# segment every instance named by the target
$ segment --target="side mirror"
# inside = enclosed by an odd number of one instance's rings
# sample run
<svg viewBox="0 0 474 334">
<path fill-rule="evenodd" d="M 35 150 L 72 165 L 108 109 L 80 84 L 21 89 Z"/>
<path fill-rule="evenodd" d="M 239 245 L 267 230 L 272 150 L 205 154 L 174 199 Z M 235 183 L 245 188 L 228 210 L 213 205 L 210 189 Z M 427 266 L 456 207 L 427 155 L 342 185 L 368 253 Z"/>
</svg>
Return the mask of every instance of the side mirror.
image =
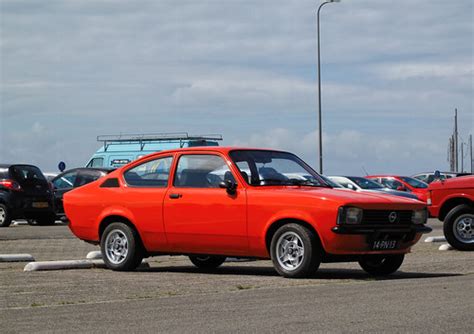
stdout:
<svg viewBox="0 0 474 334">
<path fill-rule="evenodd" d="M 237 185 L 238 184 L 231 180 L 227 180 L 219 183 L 219 187 L 221 188 L 225 188 L 227 192 L 229 195 L 233 195 L 236 193 Z"/>
<path fill-rule="evenodd" d="M 403 186 L 399 186 L 395 189 L 398 191 L 406 191 L 406 188 Z"/>
<path fill-rule="evenodd" d="M 350 184 L 347 184 L 348 189 L 356 191 L 357 190 L 355 186 L 354 185 L 349 183 Z"/>
</svg>

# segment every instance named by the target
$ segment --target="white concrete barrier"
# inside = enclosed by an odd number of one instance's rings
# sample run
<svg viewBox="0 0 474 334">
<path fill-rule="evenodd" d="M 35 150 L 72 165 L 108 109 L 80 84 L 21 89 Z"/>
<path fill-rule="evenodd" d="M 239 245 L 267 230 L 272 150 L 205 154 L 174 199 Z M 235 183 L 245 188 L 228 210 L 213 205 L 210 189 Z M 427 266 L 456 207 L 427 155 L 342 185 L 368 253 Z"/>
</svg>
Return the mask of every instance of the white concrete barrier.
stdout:
<svg viewBox="0 0 474 334">
<path fill-rule="evenodd" d="M 35 271 L 58 270 L 83 269 L 102 268 L 106 268 L 104 261 L 100 259 L 101 260 L 70 260 L 54 261 L 32 262 L 29 263 L 24 267 L 24 271 Z M 143 260 L 138 268 L 141 269 L 148 268 L 150 267 L 148 263 Z"/>
<path fill-rule="evenodd" d="M 32 262 L 28 263 L 24 268 L 24 271 L 34 271 L 55 270 L 79 269 L 90 269 L 94 266 L 92 262 L 88 260 L 64 260 L 62 261 L 54 261 Z"/>
<path fill-rule="evenodd" d="M 87 254 L 86 258 L 89 259 L 93 260 L 102 259 L 102 256 L 101 251 L 92 251 Z"/>
<path fill-rule="evenodd" d="M 447 251 L 455 249 L 450 245 L 448 244 L 444 244 L 440 246 L 439 249 L 441 251 Z"/>
<path fill-rule="evenodd" d="M 32 255 L 28 254 L 0 254 L 0 262 L 28 262 L 35 261 L 34 257 Z"/>
<path fill-rule="evenodd" d="M 427 237 L 424 241 L 424 242 L 431 243 L 442 242 L 446 242 L 446 238 L 443 236 L 434 236 L 432 237 Z"/>
</svg>

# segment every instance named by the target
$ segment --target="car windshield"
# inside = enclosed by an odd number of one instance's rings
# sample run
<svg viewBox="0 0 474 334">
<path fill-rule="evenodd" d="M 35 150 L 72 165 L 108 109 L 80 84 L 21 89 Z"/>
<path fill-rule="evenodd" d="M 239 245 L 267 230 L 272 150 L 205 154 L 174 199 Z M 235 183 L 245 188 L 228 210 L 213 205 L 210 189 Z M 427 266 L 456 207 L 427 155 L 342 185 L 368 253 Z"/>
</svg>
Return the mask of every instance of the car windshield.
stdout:
<svg viewBox="0 0 474 334">
<path fill-rule="evenodd" d="M 321 178 L 315 171 L 296 156 L 290 153 L 273 151 L 257 150 L 237 150 L 230 152 L 230 156 L 238 168 L 241 174 L 247 183 L 253 186 L 286 185 L 299 185 L 332 187 L 324 182 Z"/>
<path fill-rule="evenodd" d="M 380 189 L 385 188 L 384 186 L 372 180 L 367 179 L 362 177 L 348 177 L 349 179 L 355 183 L 360 187 L 363 189 Z"/>
<path fill-rule="evenodd" d="M 334 188 L 344 188 L 343 186 L 336 182 L 323 175 L 320 175 L 318 174 L 326 183 Z"/>
<path fill-rule="evenodd" d="M 409 177 L 400 177 L 400 179 L 411 186 L 415 188 L 419 188 L 423 189 L 428 188 L 428 185 L 425 183 L 416 179 Z"/>
</svg>

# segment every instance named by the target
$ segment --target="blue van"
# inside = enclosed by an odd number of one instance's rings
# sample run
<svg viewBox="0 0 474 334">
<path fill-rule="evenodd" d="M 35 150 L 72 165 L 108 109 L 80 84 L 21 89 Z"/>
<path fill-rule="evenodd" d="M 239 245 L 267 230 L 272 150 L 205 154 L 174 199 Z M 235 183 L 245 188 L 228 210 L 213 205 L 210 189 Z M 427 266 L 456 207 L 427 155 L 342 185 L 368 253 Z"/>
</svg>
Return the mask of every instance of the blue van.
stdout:
<svg viewBox="0 0 474 334">
<path fill-rule="evenodd" d="M 189 147 L 208 146 L 218 146 L 218 141 L 222 141 L 222 135 L 188 135 L 188 133 L 162 133 L 158 134 L 102 135 L 97 136 L 97 141 L 103 144 L 89 160 L 85 167 L 97 168 L 100 167 L 113 167 L 117 168 L 122 166 L 145 155 L 164 150 Z"/>
</svg>

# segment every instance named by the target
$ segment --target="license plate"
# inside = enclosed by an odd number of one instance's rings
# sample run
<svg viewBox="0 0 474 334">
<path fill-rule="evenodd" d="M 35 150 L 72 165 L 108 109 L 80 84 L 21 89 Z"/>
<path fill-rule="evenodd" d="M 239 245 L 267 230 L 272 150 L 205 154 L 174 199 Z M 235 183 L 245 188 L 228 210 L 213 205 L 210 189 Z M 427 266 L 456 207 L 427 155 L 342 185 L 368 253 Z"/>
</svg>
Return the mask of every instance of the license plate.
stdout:
<svg viewBox="0 0 474 334">
<path fill-rule="evenodd" d="M 48 202 L 33 202 L 32 205 L 33 208 L 45 208 L 49 207 L 49 206 Z"/>
<path fill-rule="evenodd" d="M 396 249 L 398 245 L 398 242 L 395 240 L 377 240 L 373 242 L 372 247 L 373 250 L 385 250 Z"/>
</svg>

